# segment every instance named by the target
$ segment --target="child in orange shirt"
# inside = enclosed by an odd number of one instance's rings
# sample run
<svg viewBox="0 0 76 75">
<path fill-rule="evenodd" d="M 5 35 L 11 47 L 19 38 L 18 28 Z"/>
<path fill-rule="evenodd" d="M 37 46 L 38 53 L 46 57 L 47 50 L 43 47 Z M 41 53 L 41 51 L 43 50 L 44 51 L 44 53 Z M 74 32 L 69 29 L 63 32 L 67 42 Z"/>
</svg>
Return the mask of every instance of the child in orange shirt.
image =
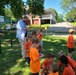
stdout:
<svg viewBox="0 0 76 75">
<path fill-rule="evenodd" d="M 75 75 L 75 74 L 72 68 L 68 63 L 68 58 L 64 55 L 62 55 L 59 59 L 61 63 L 61 64 L 64 68 L 63 73 L 62 71 L 62 75 Z"/>
<path fill-rule="evenodd" d="M 32 38 L 32 45 L 30 49 L 30 61 L 31 59 L 30 64 L 31 75 L 39 75 L 40 67 L 40 58 L 41 58 L 45 55 L 42 54 L 40 55 L 37 49 L 39 45 L 39 41 L 40 42 L 38 38 L 34 38 L 33 40 Z"/>
<path fill-rule="evenodd" d="M 51 63 L 49 70 L 49 74 L 46 75 L 59 75 L 58 70 L 58 64 L 54 63 L 52 65 Z"/>
<path fill-rule="evenodd" d="M 30 50 L 32 43 L 32 36 L 30 35 L 28 35 L 28 41 L 25 43 L 24 48 L 25 52 L 26 50 L 26 60 L 28 63 L 29 65 L 30 63 Z"/>
<path fill-rule="evenodd" d="M 42 30 L 41 28 L 38 32 L 37 36 L 40 40 L 40 46 L 43 46 L 42 35 L 43 37 Z"/>
<path fill-rule="evenodd" d="M 34 31 L 32 31 L 32 38 L 36 38 L 37 37 L 37 33 L 34 29 Z"/>
<path fill-rule="evenodd" d="M 74 71 L 75 73 L 76 71 L 76 63 L 70 56 L 66 56 L 65 53 L 66 52 L 60 51 L 58 54 L 58 58 L 59 58 L 63 55 L 65 55 L 68 59 L 68 63 L 72 68 Z M 58 62 L 59 67 L 62 65 L 60 64 L 62 63 Z"/>
<path fill-rule="evenodd" d="M 43 69 L 41 73 L 45 75 L 49 74 L 48 73 L 49 66 L 53 63 L 54 63 L 54 54 L 53 53 L 49 53 L 48 52 L 47 57 L 42 64 L 41 68 Z"/>
<path fill-rule="evenodd" d="M 75 43 L 73 35 L 75 31 L 74 29 L 70 29 L 69 31 L 69 35 L 67 43 L 68 51 L 69 53 L 67 54 L 71 57 L 74 51 L 74 41 Z"/>
<path fill-rule="evenodd" d="M 42 64 L 42 65 L 43 70 L 44 68 L 50 65 L 54 62 L 54 54 L 53 53 L 49 53 L 48 52 L 47 57 Z"/>
</svg>

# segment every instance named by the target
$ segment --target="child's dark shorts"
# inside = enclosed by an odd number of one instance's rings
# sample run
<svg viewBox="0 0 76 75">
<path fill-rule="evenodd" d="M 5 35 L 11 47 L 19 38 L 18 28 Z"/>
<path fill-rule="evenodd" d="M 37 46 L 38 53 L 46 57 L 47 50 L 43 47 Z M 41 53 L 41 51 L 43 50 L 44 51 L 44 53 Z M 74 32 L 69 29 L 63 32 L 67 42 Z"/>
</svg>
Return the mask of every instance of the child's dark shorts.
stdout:
<svg viewBox="0 0 76 75">
<path fill-rule="evenodd" d="M 68 48 L 69 53 L 72 53 L 74 50 L 74 48 Z"/>
</svg>

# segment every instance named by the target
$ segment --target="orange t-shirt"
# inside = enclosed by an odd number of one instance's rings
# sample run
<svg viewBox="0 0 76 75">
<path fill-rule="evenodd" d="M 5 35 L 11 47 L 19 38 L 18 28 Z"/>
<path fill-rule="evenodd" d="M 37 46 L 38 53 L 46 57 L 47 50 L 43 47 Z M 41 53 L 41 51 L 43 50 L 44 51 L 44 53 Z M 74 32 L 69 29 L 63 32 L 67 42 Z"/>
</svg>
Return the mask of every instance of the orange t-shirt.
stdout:
<svg viewBox="0 0 76 75">
<path fill-rule="evenodd" d="M 70 48 L 74 48 L 74 39 L 73 35 L 69 35 L 67 43 L 67 47 Z"/>
<path fill-rule="evenodd" d="M 30 50 L 32 43 L 30 42 L 26 42 L 24 46 L 24 50 L 26 51 L 26 57 L 30 57 Z M 27 50 L 28 50 L 28 51 L 27 52 Z"/>
<path fill-rule="evenodd" d="M 59 73 L 57 71 L 56 73 L 51 73 L 46 75 L 59 75 Z"/>
<path fill-rule="evenodd" d="M 37 36 L 41 41 L 42 39 L 42 34 L 38 33 Z"/>
<path fill-rule="evenodd" d="M 40 71 L 40 64 L 39 53 L 37 49 L 35 48 L 31 48 L 30 51 L 30 61 L 31 59 L 30 64 L 30 69 L 32 73 L 36 73 Z"/>
<path fill-rule="evenodd" d="M 76 62 L 69 56 L 67 56 L 68 60 L 68 62 L 74 70 L 75 66 L 76 68 Z"/>
<path fill-rule="evenodd" d="M 63 71 L 62 75 L 75 75 L 75 74 L 71 66 L 69 64 L 67 68 L 66 66 Z"/>
<path fill-rule="evenodd" d="M 76 63 L 71 57 L 67 56 L 68 60 L 68 64 L 74 69 L 76 67 Z M 59 66 L 62 65 L 60 61 L 58 63 Z"/>
<path fill-rule="evenodd" d="M 42 64 L 42 68 L 44 68 L 52 64 L 54 61 L 50 61 L 47 59 L 46 58 Z"/>
</svg>

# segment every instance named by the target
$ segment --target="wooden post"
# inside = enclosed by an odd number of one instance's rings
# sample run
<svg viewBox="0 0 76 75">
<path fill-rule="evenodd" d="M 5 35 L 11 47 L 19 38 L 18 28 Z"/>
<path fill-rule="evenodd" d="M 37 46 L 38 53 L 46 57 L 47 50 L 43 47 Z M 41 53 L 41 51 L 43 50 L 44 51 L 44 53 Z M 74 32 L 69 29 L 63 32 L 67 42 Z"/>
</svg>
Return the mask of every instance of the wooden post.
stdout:
<svg viewBox="0 0 76 75">
<path fill-rule="evenodd" d="M 0 55 L 2 53 L 1 44 L 1 34 L 0 37 Z"/>
<path fill-rule="evenodd" d="M 11 48 L 13 46 L 12 35 L 11 36 L 12 30 L 10 28 L 10 40 Z"/>
<path fill-rule="evenodd" d="M 46 37 L 47 35 L 47 27 L 45 27 L 46 33 Z"/>
</svg>

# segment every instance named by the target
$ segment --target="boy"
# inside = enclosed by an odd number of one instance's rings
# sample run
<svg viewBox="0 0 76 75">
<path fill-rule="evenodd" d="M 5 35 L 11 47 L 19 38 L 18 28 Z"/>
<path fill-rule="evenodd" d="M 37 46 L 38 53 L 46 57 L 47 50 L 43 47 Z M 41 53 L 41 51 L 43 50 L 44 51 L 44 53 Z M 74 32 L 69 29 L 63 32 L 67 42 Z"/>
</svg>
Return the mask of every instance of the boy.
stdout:
<svg viewBox="0 0 76 75">
<path fill-rule="evenodd" d="M 26 60 L 28 63 L 29 65 L 30 63 L 30 50 L 32 43 L 32 36 L 30 35 L 28 35 L 28 42 L 26 42 L 25 46 L 24 44 L 24 49 L 26 52 Z"/>
<path fill-rule="evenodd" d="M 66 56 L 65 53 L 66 52 L 60 51 L 58 54 L 58 58 L 59 58 L 63 55 L 65 55 L 68 59 L 68 63 L 76 73 L 76 63 L 70 56 Z M 61 64 L 62 63 L 58 62 L 58 65 L 61 66 Z"/>
<path fill-rule="evenodd" d="M 51 63 L 49 70 L 49 74 L 46 75 L 59 75 L 58 70 L 58 64 L 54 63 L 52 65 Z"/>
<path fill-rule="evenodd" d="M 40 40 L 40 46 L 43 46 L 42 35 L 43 37 L 42 30 L 41 28 L 38 32 L 37 36 Z"/>
<path fill-rule="evenodd" d="M 39 75 L 40 67 L 40 58 L 41 58 L 45 55 L 42 54 L 40 55 L 37 49 L 39 45 L 39 41 L 40 42 L 38 38 L 34 38 L 33 40 L 32 38 L 32 45 L 30 49 L 30 61 L 31 59 L 30 64 L 31 75 Z"/>
<path fill-rule="evenodd" d="M 68 63 L 68 58 L 64 55 L 62 55 L 59 59 L 61 63 L 61 64 L 64 68 L 63 73 L 62 71 L 62 75 L 75 75 L 75 74 L 72 68 Z"/>
<path fill-rule="evenodd" d="M 69 53 L 67 54 L 71 57 L 74 51 L 74 41 L 75 43 L 73 35 L 75 31 L 74 29 L 70 29 L 69 31 L 69 35 L 67 43 L 68 51 Z"/>
</svg>

